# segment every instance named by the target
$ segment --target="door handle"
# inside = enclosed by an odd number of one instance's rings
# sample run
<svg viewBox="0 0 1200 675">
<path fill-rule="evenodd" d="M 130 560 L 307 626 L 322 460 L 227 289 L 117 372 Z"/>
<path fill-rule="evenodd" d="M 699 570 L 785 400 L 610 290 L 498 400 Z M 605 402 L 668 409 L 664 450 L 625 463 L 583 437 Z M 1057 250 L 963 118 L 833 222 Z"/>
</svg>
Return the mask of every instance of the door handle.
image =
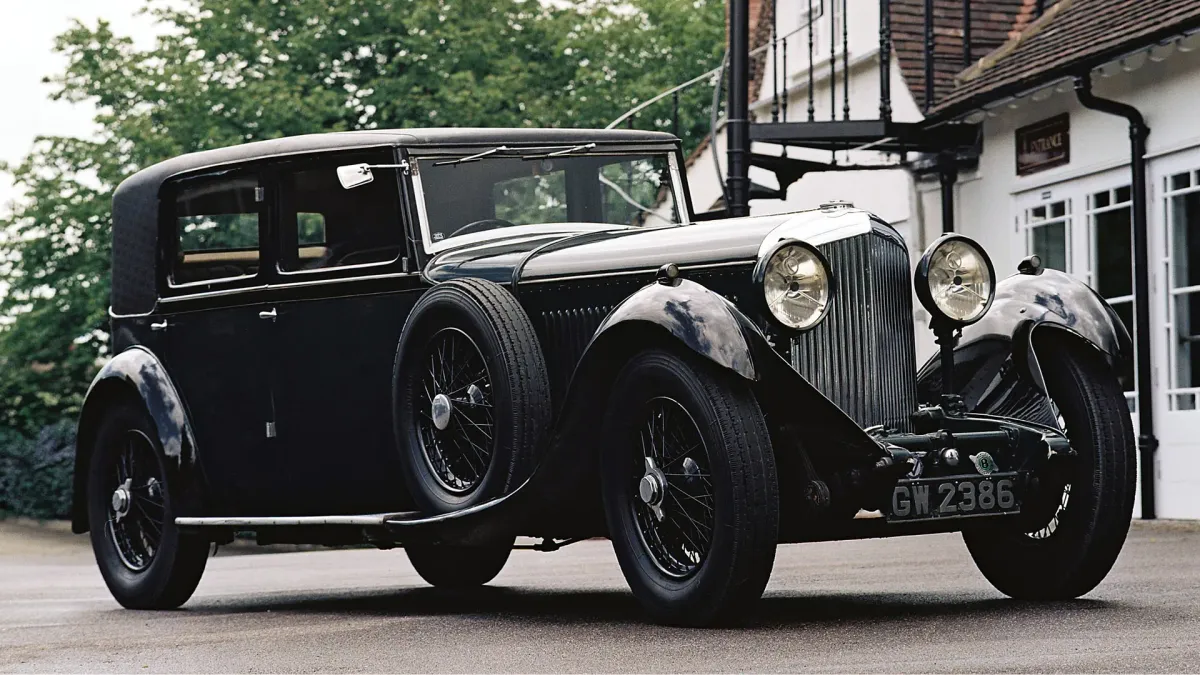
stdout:
<svg viewBox="0 0 1200 675">
<path fill-rule="evenodd" d="M 272 308 L 269 310 L 260 311 L 258 315 L 260 319 L 275 321 L 278 315 L 276 308 Z"/>
<path fill-rule="evenodd" d="M 153 331 L 162 331 L 167 329 L 168 325 L 168 321 L 164 319 L 160 322 L 150 322 L 149 328 Z"/>
</svg>

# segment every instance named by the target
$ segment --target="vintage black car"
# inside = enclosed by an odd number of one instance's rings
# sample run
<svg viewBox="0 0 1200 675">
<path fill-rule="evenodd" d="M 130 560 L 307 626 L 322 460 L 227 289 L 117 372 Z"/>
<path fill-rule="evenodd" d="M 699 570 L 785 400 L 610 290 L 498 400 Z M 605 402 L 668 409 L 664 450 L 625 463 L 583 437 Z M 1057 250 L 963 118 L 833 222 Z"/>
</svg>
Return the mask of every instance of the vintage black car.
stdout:
<svg viewBox="0 0 1200 675">
<path fill-rule="evenodd" d="M 89 531 L 102 575 L 118 602 L 130 608 L 176 608 L 196 589 L 212 546 L 249 531 L 262 543 L 368 544 L 404 548 L 419 574 L 437 587 L 486 584 L 500 571 L 519 537 L 546 552 L 585 538 L 609 537 L 635 596 L 657 621 L 700 626 L 743 617 L 763 592 L 779 543 L 960 531 L 981 571 L 1001 592 L 1020 599 L 1062 599 L 1086 594 L 1104 578 L 1123 545 L 1132 512 L 1135 467 L 1131 426 L 1116 369 L 1131 352 L 1130 337 L 1111 308 L 1091 289 L 1031 257 L 1002 282 L 979 245 L 955 234 L 934 241 L 912 273 L 907 245 L 889 224 L 844 202 L 786 215 L 729 219 L 693 214 L 676 137 L 637 130 L 404 130 L 289 137 L 182 156 L 145 169 L 123 182 L 113 197 L 112 356 L 91 387 L 79 421 L 74 530 Z M 929 312 L 942 353 L 920 369 L 915 361 L 913 292 Z"/>
</svg>

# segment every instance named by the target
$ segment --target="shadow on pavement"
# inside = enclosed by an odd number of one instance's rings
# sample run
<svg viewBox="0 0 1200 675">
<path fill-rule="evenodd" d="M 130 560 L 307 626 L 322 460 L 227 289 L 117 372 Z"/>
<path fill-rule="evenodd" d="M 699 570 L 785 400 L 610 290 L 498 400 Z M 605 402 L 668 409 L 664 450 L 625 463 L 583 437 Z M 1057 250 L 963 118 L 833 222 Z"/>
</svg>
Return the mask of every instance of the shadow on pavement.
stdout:
<svg viewBox="0 0 1200 675">
<path fill-rule="evenodd" d="M 632 595 L 623 591 L 527 590 L 490 586 L 464 591 L 425 588 L 318 596 L 310 595 L 265 596 L 252 600 L 215 598 L 186 605 L 182 612 L 195 615 L 269 612 L 395 616 L 476 616 L 493 620 L 556 625 L 611 623 L 616 624 L 646 624 L 648 619 Z M 774 593 L 763 598 L 754 616 L 743 628 L 773 629 L 836 624 L 843 621 L 868 622 L 910 621 L 914 618 L 993 618 L 1008 615 L 1043 615 L 1049 618 L 1062 611 L 1106 611 L 1124 613 L 1138 609 L 1099 600 L 1083 599 L 1063 602 L 1031 603 L 999 598 L 981 598 L 976 594 L 941 594 L 929 593 L 790 595 Z"/>
</svg>

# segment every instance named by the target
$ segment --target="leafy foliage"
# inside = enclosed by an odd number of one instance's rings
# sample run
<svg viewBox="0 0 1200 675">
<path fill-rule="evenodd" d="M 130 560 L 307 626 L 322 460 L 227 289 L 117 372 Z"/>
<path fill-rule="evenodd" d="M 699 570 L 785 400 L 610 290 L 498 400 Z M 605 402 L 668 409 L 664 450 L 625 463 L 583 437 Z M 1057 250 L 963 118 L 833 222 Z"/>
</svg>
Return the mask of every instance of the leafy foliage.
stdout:
<svg viewBox="0 0 1200 675">
<path fill-rule="evenodd" d="M 65 518 L 70 516 L 75 448 L 75 430 L 73 421 L 65 420 L 46 427 L 32 441 L 12 431 L 0 430 L 0 511 L 42 519 Z"/>
<path fill-rule="evenodd" d="M 58 100 L 96 104 L 99 139 L 42 138 L 24 162 L 8 168 L 24 195 L 0 221 L 0 276 L 10 287 L 0 303 L 0 425 L 31 435 L 50 422 L 77 414 L 90 377 L 106 353 L 111 193 L 122 179 L 138 169 L 182 153 L 267 138 L 331 130 L 424 126 L 602 126 L 639 101 L 716 65 L 724 35 L 723 4 L 712 0 L 595 0 L 574 4 L 516 0 L 187 0 L 170 3 L 148 0 L 148 8 L 163 24 L 163 34 L 151 50 L 140 50 L 102 21 L 93 26 L 77 24 L 57 38 L 56 47 L 67 59 L 66 71 L 50 76 Z M 680 134 L 691 148 L 707 130 L 709 92 L 701 85 L 682 94 Z M 669 98 L 637 121 L 638 127 L 670 129 Z"/>
</svg>

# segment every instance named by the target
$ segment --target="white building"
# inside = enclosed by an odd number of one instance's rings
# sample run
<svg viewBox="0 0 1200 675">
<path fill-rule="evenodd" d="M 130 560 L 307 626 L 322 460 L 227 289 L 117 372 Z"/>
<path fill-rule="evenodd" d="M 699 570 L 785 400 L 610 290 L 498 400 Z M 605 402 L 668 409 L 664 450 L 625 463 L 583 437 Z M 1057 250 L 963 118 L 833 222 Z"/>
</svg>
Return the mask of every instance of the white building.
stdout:
<svg viewBox="0 0 1200 675">
<path fill-rule="evenodd" d="M 1200 316 L 1200 34 L 1200 3 L 1195 0 L 1023 0 L 971 2 L 970 68 L 965 66 L 962 1 L 935 1 L 932 83 L 925 82 L 922 0 L 812 0 L 815 50 L 812 73 L 813 121 L 844 120 L 847 100 L 850 120 L 879 119 L 881 70 L 880 7 L 888 5 L 893 44 L 887 55 L 893 122 L 921 122 L 931 135 L 950 129 L 944 123 L 973 124 L 979 136 L 970 153 L 960 153 L 953 203 L 954 228 L 984 245 L 1002 276 L 1014 271 L 1018 261 L 1030 253 L 1096 287 L 1133 329 L 1133 277 L 1131 159 L 1128 121 L 1081 106 L 1074 90 L 1075 77 L 1089 73 L 1096 96 L 1128 103 L 1140 111 L 1151 131 L 1147 148 L 1152 390 L 1154 431 L 1159 443 L 1153 470 L 1157 518 L 1200 518 L 1200 356 L 1193 360 L 1191 345 L 1200 344 L 1200 317 L 1192 329 L 1192 309 Z M 915 257 L 942 232 L 942 188 L 929 155 L 876 152 L 883 144 L 835 152 L 811 149 L 812 124 L 792 139 L 787 157 L 860 166 L 890 165 L 889 170 L 813 171 L 789 186 L 783 199 L 752 200 L 752 214 L 811 208 L 832 198 L 847 199 L 893 223 L 906 238 Z M 787 100 L 787 121 L 809 121 L 808 0 L 778 0 L 775 47 L 758 25 L 757 78 L 751 89 L 753 121 L 764 129 L 780 118 Z M 719 202 L 722 193 L 712 161 L 725 165 L 724 135 L 718 132 L 715 143 L 691 158 L 688 177 L 697 209 Z M 917 332 L 922 358 L 934 352 L 923 310 L 917 309 Z M 777 188 L 776 175 L 756 166 L 751 181 L 767 188 Z M 757 155 L 783 155 L 781 146 L 755 142 Z M 778 60 L 780 38 L 787 36 L 787 68 Z M 1131 411 L 1137 411 L 1133 376 L 1128 377 Z M 770 20 L 766 4 L 751 19 Z M 931 107 L 924 106 L 926 85 L 932 84 Z M 829 65 L 831 30 L 835 66 Z"/>
</svg>

